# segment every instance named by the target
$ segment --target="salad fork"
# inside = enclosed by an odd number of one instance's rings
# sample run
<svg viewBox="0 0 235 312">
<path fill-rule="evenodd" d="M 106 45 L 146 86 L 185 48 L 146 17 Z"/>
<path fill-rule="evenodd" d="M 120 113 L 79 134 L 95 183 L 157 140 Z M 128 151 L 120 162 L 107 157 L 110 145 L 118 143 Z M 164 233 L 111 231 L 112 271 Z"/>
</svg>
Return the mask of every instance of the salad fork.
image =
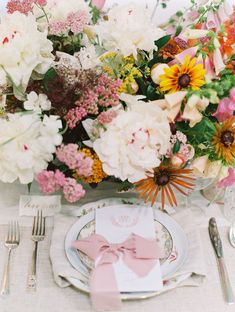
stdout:
<svg viewBox="0 0 235 312">
<path fill-rule="evenodd" d="M 36 274 L 37 262 L 37 258 L 38 244 L 39 242 L 44 240 L 45 236 L 45 217 L 42 216 L 42 212 L 40 209 L 40 212 L 38 211 L 33 223 L 32 234 L 31 238 L 34 243 L 34 249 L 32 257 L 32 264 L 29 276 L 28 277 L 27 285 L 27 289 L 30 290 L 36 291 L 37 281 Z"/>
<path fill-rule="evenodd" d="M 5 266 L 3 276 L 1 288 L 1 295 L 7 295 L 9 292 L 9 279 L 10 265 L 10 261 L 11 251 L 19 246 L 20 238 L 20 234 L 19 225 L 17 221 L 10 221 L 8 227 L 8 233 L 5 240 L 5 246 L 8 250 L 7 255 Z"/>
</svg>

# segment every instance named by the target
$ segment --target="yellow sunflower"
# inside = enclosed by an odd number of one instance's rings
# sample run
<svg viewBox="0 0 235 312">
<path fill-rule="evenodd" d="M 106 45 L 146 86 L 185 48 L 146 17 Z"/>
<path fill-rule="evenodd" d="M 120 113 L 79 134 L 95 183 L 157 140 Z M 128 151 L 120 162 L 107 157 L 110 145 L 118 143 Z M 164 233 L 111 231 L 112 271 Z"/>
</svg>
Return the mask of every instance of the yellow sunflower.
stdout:
<svg viewBox="0 0 235 312">
<path fill-rule="evenodd" d="M 216 133 L 213 138 L 212 143 L 215 147 L 216 152 L 219 158 L 221 158 L 226 161 L 227 164 L 230 165 L 234 162 L 235 152 L 235 117 L 233 117 L 226 121 L 225 121 L 221 124 L 217 123 L 215 124 L 216 128 Z"/>
<path fill-rule="evenodd" d="M 181 188 L 185 188 L 189 190 L 193 190 L 194 184 L 190 182 L 196 180 L 192 176 L 192 169 L 185 169 L 181 168 L 179 169 L 171 167 L 161 165 L 160 167 L 154 169 L 152 173 L 145 179 L 139 181 L 135 183 L 136 189 L 140 192 L 139 196 L 145 198 L 145 203 L 151 200 L 151 206 L 153 206 L 159 193 L 161 193 L 161 197 L 162 209 L 164 209 L 165 201 L 166 197 L 171 206 L 176 206 L 177 204 L 176 197 L 173 189 L 175 189 L 182 193 L 183 195 L 187 196 L 187 192 Z"/>
<path fill-rule="evenodd" d="M 184 62 L 181 66 L 177 64 L 174 65 L 169 68 L 164 68 L 165 74 L 160 76 L 160 88 L 162 92 L 173 93 L 179 91 L 183 89 L 192 88 L 192 90 L 197 90 L 205 84 L 204 76 L 206 72 L 202 64 L 196 65 L 197 58 L 194 58 L 191 60 L 190 56 L 186 56 Z"/>
</svg>

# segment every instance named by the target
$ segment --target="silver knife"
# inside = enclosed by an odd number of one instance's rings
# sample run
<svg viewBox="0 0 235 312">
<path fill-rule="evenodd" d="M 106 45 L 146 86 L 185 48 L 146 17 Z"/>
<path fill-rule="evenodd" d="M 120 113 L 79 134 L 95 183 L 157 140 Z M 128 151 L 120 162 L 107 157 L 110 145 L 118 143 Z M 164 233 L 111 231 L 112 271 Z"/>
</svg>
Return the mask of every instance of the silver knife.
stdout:
<svg viewBox="0 0 235 312">
<path fill-rule="evenodd" d="M 229 304 L 234 304 L 234 297 L 233 292 L 229 278 L 224 259 L 224 257 L 221 239 L 218 230 L 215 218 L 211 218 L 209 221 L 209 233 L 212 244 L 214 248 L 217 260 L 218 266 L 221 282 L 221 284 L 224 296 L 225 302 Z"/>
</svg>

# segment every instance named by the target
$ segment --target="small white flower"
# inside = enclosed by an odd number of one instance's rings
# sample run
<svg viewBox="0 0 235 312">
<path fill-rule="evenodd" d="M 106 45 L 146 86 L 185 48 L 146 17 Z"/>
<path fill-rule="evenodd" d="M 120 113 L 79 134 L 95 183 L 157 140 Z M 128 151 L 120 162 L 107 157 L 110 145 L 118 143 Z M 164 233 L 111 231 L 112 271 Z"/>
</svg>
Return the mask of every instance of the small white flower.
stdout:
<svg viewBox="0 0 235 312">
<path fill-rule="evenodd" d="M 51 103 L 47 96 L 48 95 L 42 94 L 37 95 L 37 93 L 33 91 L 27 95 L 27 101 L 24 102 L 24 109 L 27 110 L 32 110 L 39 113 L 42 111 L 49 111 L 51 108 Z"/>
<path fill-rule="evenodd" d="M 126 111 L 120 110 L 116 118 L 107 126 L 107 130 L 100 134 L 100 138 L 94 141 L 93 147 L 103 164 L 103 168 L 106 173 L 114 176 L 124 181 L 127 179 L 131 182 L 135 182 L 146 177 L 146 171 L 159 166 L 161 162 L 161 157 L 166 154 L 169 143 L 171 133 L 166 113 L 153 103 L 149 102 L 138 101 L 138 97 L 134 97 L 128 96 L 127 100 L 128 107 Z"/>
</svg>

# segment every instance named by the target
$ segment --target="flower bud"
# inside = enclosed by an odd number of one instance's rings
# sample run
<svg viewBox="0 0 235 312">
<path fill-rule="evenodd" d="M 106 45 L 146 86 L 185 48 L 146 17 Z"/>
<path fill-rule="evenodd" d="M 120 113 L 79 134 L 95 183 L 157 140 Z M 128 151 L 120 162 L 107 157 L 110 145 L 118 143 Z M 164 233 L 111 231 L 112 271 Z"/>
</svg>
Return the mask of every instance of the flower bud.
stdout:
<svg viewBox="0 0 235 312">
<path fill-rule="evenodd" d="M 182 166 L 185 162 L 185 160 L 183 156 L 179 154 L 175 155 L 173 155 L 172 159 L 171 157 L 171 162 L 174 167 L 177 168 L 181 168 Z"/>
<path fill-rule="evenodd" d="M 169 68 L 170 67 L 166 64 L 162 63 L 163 64 L 156 64 L 152 67 L 151 72 L 151 77 L 154 83 L 156 84 L 160 84 L 160 76 L 166 73 L 164 71 L 165 68 Z"/>
</svg>

